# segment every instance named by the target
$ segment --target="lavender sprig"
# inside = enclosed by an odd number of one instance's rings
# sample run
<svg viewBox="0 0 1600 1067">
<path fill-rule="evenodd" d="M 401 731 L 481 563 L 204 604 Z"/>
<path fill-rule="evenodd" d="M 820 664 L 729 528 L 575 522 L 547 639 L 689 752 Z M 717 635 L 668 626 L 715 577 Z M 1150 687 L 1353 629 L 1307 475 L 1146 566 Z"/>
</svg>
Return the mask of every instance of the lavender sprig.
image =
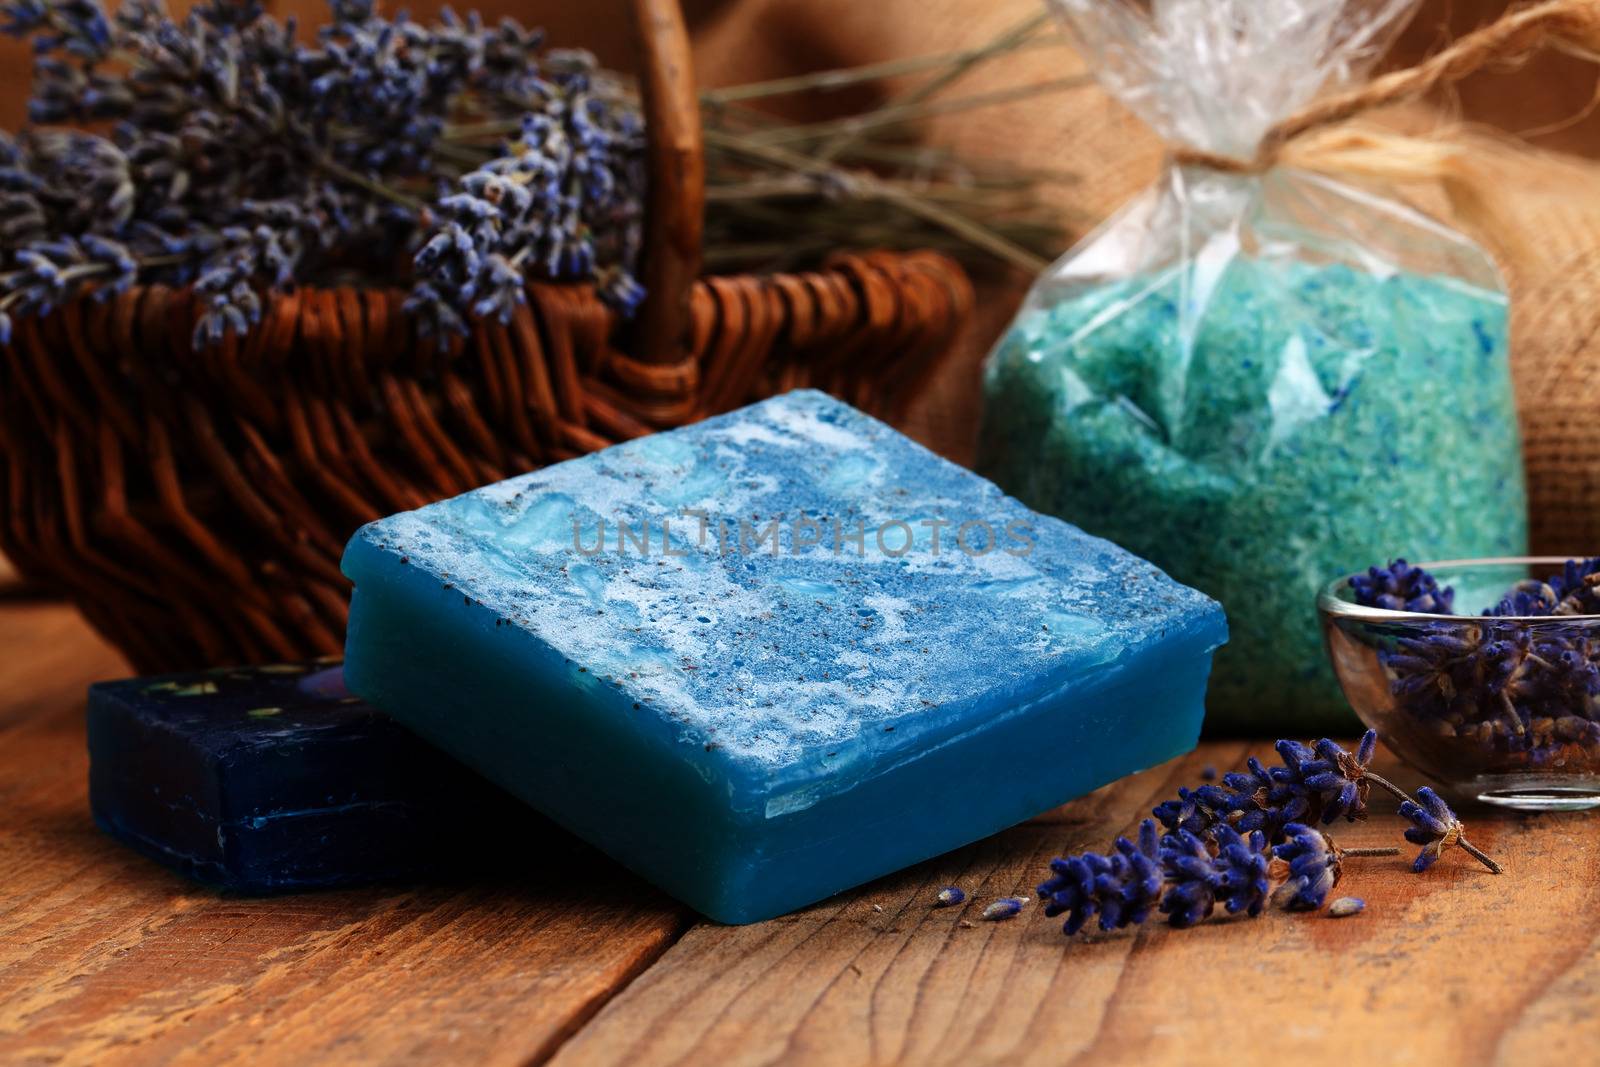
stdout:
<svg viewBox="0 0 1600 1067">
<path fill-rule="evenodd" d="M 1219 903 L 1231 912 L 1258 915 L 1267 900 L 1269 856 L 1265 839 L 1260 832 L 1244 835 L 1219 825 L 1208 839 L 1185 830 L 1160 838 L 1156 823 L 1147 819 L 1141 824 L 1137 843 L 1119 837 L 1110 854 L 1086 853 L 1051 861 L 1052 876 L 1036 888 L 1048 916 L 1067 915 L 1062 930 L 1073 935 L 1097 914 L 1100 928 L 1107 931 L 1145 922 L 1158 908 L 1175 928 L 1190 927 L 1212 914 Z"/>
<path fill-rule="evenodd" d="M 1193 790 L 1180 789 L 1178 801 L 1166 801 L 1152 812 L 1171 832 L 1168 837 L 1187 835 L 1217 841 L 1218 832 L 1262 833 L 1269 845 L 1292 844 L 1287 859 L 1299 854 L 1293 838 L 1318 821 L 1327 826 L 1341 817 L 1351 822 L 1366 819 L 1370 788 L 1375 785 L 1397 798 L 1403 805 L 1415 803 L 1408 794 L 1371 768 L 1378 740 L 1376 730 L 1366 731 L 1353 754 L 1326 737 L 1310 746 L 1291 740 L 1279 740 L 1274 746 L 1283 763 L 1269 768 L 1253 757 L 1248 761 L 1249 773 L 1233 772 L 1223 777 L 1231 792 L 1209 784 Z"/>
<path fill-rule="evenodd" d="M 1252 756 L 1245 772 L 1231 772 L 1223 776 L 1223 786 L 1203 785 L 1195 789 L 1180 789 L 1178 798 L 1157 806 L 1152 813 L 1170 832 L 1188 832 L 1203 835 L 1218 826 L 1229 826 L 1242 833 L 1262 831 L 1271 845 L 1283 841 L 1288 825 L 1301 822 L 1330 824 L 1342 817 L 1350 822 L 1364 819 L 1371 784 L 1399 792 L 1369 769 L 1377 741 L 1376 731 L 1367 731 L 1353 755 L 1328 738 L 1309 746 L 1296 741 L 1281 740 L 1275 745 L 1281 764 L 1270 768 Z"/>
<path fill-rule="evenodd" d="M 1414 824 L 1404 832 L 1405 839 L 1423 847 L 1413 863 L 1413 869 L 1420 874 L 1430 868 L 1447 848 L 1458 846 L 1478 860 L 1493 873 L 1500 874 L 1502 870 L 1497 863 L 1470 843 L 1465 836 L 1465 828 L 1447 803 L 1430 787 L 1424 786 L 1418 789 L 1418 801 L 1407 799 L 1400 804 L 1399 814 Z"/>
<path fill-rule="evenodd" d="M 548 278 L 593 277 L 600 281 L 602 295 L 626 313 L 631 313 L 645 294 L 626 267 L 637 257 L 640 242 L 639 211 L 643 182 L 638 162 L 643 146 L 642 128 L 625 113 L 608 110 L 587 88 L 592 71 L 577 63 L 564 73 L 569 102 L 559 115 L 525 114 L 520 137 L 501 156 L 461 179 L 459 190 L 438 202 L 441 223 L 414 258 L 419 280 L 406 306 L 420 317 L 427 332 L 464 333 L 468 315 L 508 321 L 516 306 L 526 301 L 522 274 L 529 265 Z"/>
<path fill-rule="evenodd" d="M 1498 874 L 1500 867 L 1465 840 L 1463 826 L 1430 788 L 1420 789 L 1421 805 L 1370 767 L 1378 745 L 1376 731 L 1367 731 L 1352 754 L 1326 738 L 1310 746 L 1292 740 L 1276 743 L 1282 765 L 1269 768 L 1252 757 L 1248 772 L 1224 776 L 1225 786 L 1207 785 L 1179 791 L 1178 799 L 1163 803 L 1140 826 L 1136 842 L 1119 837 L 1108 854 L 1089 852 L 1051 860 L 1051 876 L 1036 888 L 1049 916 L 1065 915 L 1064 933 L 1075 934 L 1097 915 L 1100 928 L 1107 931 L 1142 923 L 1157 909 L 1176 927 L 1192 926 L 1212 914 L 1219 903 L 1229 911 L 1258 915 L 1269 899 L 1289 910 L 1319 910 L 1340 880 L 1346 858 L 1397 855 L 1398 848 L 1342 848 L 1312 822 L 1364 819 L 1370 786 L 1377 786 L 1401 799 L 1400 813 L 1413 822 L 1405 837 L 1425 847 L 1414 868 L 1425 871 L 1445 847 L 1461 846 Z M 1282 879 L 1276 890 L 1269 892 L 1271 878 Z M 1285 818 L 1290 811 L 1306 817 Z"/>
<path fill-rule="evenodd" d="M 1286 828 L 1286 840 L 1273 849 L 1275 866 L 1281 866 L 1283 880 L 1273 894 L 1273 902 L 1288 910 L 1317 910 L 1322 908 L 1328 894 L 1340 881 L 1345 857 L 1376 857 L 1397 855 L 1400 849 L 1391 847 L 1348 849 L 1341 848 L 1324 832 L 1303 824 L 1292 824 Z"/>
</svg>

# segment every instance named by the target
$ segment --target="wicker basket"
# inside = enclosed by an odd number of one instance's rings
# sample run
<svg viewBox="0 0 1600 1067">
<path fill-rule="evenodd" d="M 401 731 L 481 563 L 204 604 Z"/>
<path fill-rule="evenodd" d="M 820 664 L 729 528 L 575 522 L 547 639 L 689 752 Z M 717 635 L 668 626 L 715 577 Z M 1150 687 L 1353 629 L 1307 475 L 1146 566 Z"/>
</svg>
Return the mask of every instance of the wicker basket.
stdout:
<svg viewBox="0 0 1600 1067">
<path fill-rule="evenodd" d="M 619 324 L 589 286 L 535 284 L 510 325 L 486 324 L 452 352 L 415 342 L 397 291 L 307 288 L 273 301 L 262 324 L 246 338 L 198 352 L 188 343 L 196 309 L 188 292 L 148 286 L 107 302 L 82 301 L 42 320 L 20 322 L 13 345 L 0 349 L 0 545 L 26 577 L 70 595 L 91 622 L 144 672 L 328 654 L 341 649 L 348 591 L 337 564 L 346 539 L 363 522 L 794 387 L 812 384 L 892 419 L 926 378 L 971 310 L 971 287 L 955 263 L 934 253 L 842 255 L 814 274 L 698 278 L 704 172 L 686 29 L 673 0 L 632 0 L 653 168 L 642 279 L 651 295 L 634 323 Z"/>
</svg>

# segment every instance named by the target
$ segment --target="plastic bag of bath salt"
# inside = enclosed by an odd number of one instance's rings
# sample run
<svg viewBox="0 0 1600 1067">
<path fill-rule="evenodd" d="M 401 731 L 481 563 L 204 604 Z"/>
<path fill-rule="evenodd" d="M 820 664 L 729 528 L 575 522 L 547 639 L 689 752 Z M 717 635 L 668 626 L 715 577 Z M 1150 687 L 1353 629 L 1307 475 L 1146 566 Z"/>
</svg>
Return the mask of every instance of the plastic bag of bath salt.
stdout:
<svg viewBox="0 0 1600 1067">
<path fill-rule="evenodd" d="M 1463 236 L 1391 199 L 1316 173 L 1253 164 L 1267 131 L 1323 94 L 1357 84 L 1411 12 L 1415 0 L 1051 0 L 1107 89 L 1154 128 L 1170 146 L 1169 162 L 1158 181 L 1041 276 L 987 365 L 980 468 L 1023 501 L 1131 549 L 1222 601 L 1232 636 L 1217 658 L 1209 702 L 1212 728 L 1354 726 L 1322 651 L 1314 604 L 1320 586 L 1375 562 L 1521 554 L 1527 545 L 1520 447 L 1508 363 L 1507 297 L 1491 260 Z"/>
</svg>

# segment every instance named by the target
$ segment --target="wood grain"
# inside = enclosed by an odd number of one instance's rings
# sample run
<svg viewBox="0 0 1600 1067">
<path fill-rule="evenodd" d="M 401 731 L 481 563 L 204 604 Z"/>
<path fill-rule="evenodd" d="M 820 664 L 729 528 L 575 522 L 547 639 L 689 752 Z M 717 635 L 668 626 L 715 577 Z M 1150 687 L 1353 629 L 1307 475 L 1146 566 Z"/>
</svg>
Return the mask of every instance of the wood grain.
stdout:
<svg viewBox="0 0 1600 1067">
<path fill-rule="evenodd" d="M 1179 784 L 1196 781 L 1202 764 L 1236 765 L 1248 748 L 1213 742 L 1190 758 L 1144 773 L 1043 818 L 835 901 L 771 922 L 739 929 L 696 927 L 560 1050 L 554 1064 L 987 1064 L 991 1063 L 1130 1064 L 1565 1063 L 1592 1062 L 1600 1035 L 1600 920 L 1600 823 L 1587 815 L 1471 819 L 1474 839 L 1504 860 L 1509 873 L 1499 878 L 1456 860 L 1425 877 L 1410 873 L 1407 858 L 1352 860 L 1341 891 L 1366 898 L 1369 910 L 1350 920 L 1272 912 L 1260 919 L 1230 918 L 1180 932 L 1153 924 L 1143 930 L 1066 939 L 1034 903 L 1010 923 L 983 923 L 977 913 L 995 896 L 1028 892 L 1053 854 L 1104 845 Z M 1395 843 L 1399 822 L 1390 814 L 1339 834 L 1347 846 Z M 964 909 L 931 910 L 932 895 L 946 882 L 963 886 L 971 895 Z"/>
<path fill-rule="evenodd" d="M 477 880 L 252 899 L 212 894 L 119 847 L 93 827 L 86 806 L 82 702 L 88 680 L 126 673 L 119 660 L 65 606 L 0 604 L 0 1059 L 0 1063 L 194 1064 L 253 1063 L 527 1063 L 542 1060 L 613 992 L 650 963 L 686 927 L 688 912 L 568 838 L 514 842 L 528 854 L 499 873 Z"/>
<path fill-rule="evenodd" d="M 1593 816 L 1469 816 L 1473 838 L 1507 866 L 1499 879 L 1455 858 L 1418 877 L 1403 858 L 1352 861 L 1341 891 L 1366 898 L 1369 910 L 1352 919 L 1283 915 L 1215 920 L 1189 932 L 1160 927 L 1067 940 L 1034 903 L 1014 922 L 979 922 L 982 905 L 1001 895 L 1027 895 L 1053 854 L 1102 846 L 1206 766 L 1235 767 L 1261 744 L 1213 741 L 1191 756 L 1127 779 L 1027 824 L 780 920 L 740 928 L 698 923 L 625 872 L 566 839 L 528 844 L 525 862 L 471 881 L 250 899 L 209 894 L 120 849 L 93 828 L 86 814 L 81 706 L 84 682 L 122 670 L 114 654 L 59 605 L 0 603 L 0 1062 L 6 1064 L 302 1063 L 677 1064 L 1055 1063 L 1184 1065 L 1212 1058 L 1234 1064 L 1587 1064 L 1600 1044 L 1600 824 Z M 1396 842 L 1399 822 L 1386 813 L 1339 833 L 1347 846 Z M 947 883 L 969 891 L 966 908 L 932 909 L 933 893 Z"/>
</svg>

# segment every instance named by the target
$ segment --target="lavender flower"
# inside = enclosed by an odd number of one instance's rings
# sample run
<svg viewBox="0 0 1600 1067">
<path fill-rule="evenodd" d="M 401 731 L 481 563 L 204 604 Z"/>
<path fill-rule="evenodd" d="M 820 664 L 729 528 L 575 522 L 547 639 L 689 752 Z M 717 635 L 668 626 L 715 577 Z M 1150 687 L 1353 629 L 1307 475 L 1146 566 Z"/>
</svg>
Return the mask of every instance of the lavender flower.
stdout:
<svg viewBox="0 0 1600 1067">
<path fill-rule="evenodd" d="M 1269 860 L 1265 836 L 1258 831 L 1244 837 L 1224 824 L 1212 831 L 1219 851 L 1213 857 L 1204 840 L 1185 830 L 1169 836 L 1162 843 L 1162 858 L 1169 887 L 1159 906 L 1174 927 L 1185 928 L 1194 925 L 1211 914 L 1217 903 L 1222 903 L 1231 914 L 1242 910 L 1253 917 L 1259 915 L 1268 898 L 1268 875 Z"/>
<path fill-rule="evenodd" d="M 1204 785 L 1194 789 L 1179 787 L 1177 799 L 1164 801 L 1152 810 L 1154 817 L 1170 832 L 1186 831 L 1199 835 L 1207 834 L 1215 825 L 1227 822 L 1241 810 L 1246 802 L 1239 796 L 1228 792 L 1216 785 Z M 1260 765 L 1251 758 L 1253 767 Z"/>
<path fill-rule="evenodd" d="M 1600 557 L 1567 560 L 1561 574 L 1553 575 L 1544 580 L 1531 579 L 1520 582 L 1486 614 L 1497 617 L 1596 614 L 1600 614 Z"/>
<path fill-rule="evenodd" d="M 1417 790 L 1418 801 L 1407 800 L 1400 803 L 1399 814 L 1413 824 L 1403 833 L 1407 841 L 1423 846 L 1413 864 L 1413 869 L 1420 873 L 1431 867 L 1448 847 L 1458 846 L 1476 858 L 1495 874 L 1501 873 L 1499 866 L 1466 840 L 1464 826 L 1441 796 L 1425 785 Z"/>
<path fill-rule="evenodd" d="M 1192 926 L 1213 914 L 1219 903 L 1229 911 L 1258 915 L 1269 899 L 1289 910 L 1320 910 L 1339 881 L 1346 857 L 1397 855 L 1397 847 L 1342 849 L 1312 821 L 1365 818 L 1368 793 L 1373 784 L 1402 799 L 1400 813 L 1414 823 L 1406 838 L 1425 846 L 1416 868 L 1424 870 L 1446 846 L 1458 845 L 1499 874 L 1496 864 L 1467 841 L 1459 822 L 1431 789 L 1420 790 L 1421 805 L 1369 768 L 1376 753 L 1377 734 L 1368 730 L 1352 754 L 1326 738 L 1310 746 L 1289 740 L 1276 743 L 1282 765 L 1269 767 L 1252 758 L 1246 771 L 1226 775 L 1225 786 L 1208 785 L 1180 790 L 1178 798 L 1156 807 L 1155 818 L 1142 821 L 1136 842 L 1118 837 L 1111 853 L 1088 853 L 1051 860 L 1051 876 L 1036 888 L 1049 917 L 1064 915 L 1063 932 L 1074 935 L 1096 916 L 1102 931 L 1142 923 L 1157 909 L 1177 928 Z M 1340 914 L 1352 914 L 1364 905 L 1342 900 Z M 1269 895 L 1271 878 L 1283 879 Z M 1285 818 L 1291 810 L 1307 818 Z"/>
<path fill-rule="evenodd" d="M 1272 845 L 1282 841 L 1288 825 L 1299 822 L 1331 823 L 1341 817 L 1352 821 L 1365 818 L 1370 782 L 1377 780 L 1368 767 L 1375 753 L 1377 734 L 1369 730 L 1353 755 L 1326 738 L 1311 746 L 1289 740 L 1280 740 L 1275 747 L 1282 764 L 1269 768 L 1253 756 L 1247 763 L 1247 771 L 1224 774 L 1222 786 L 1204 785 L 1193 790 L 1180 789 L 1178 799 L 1165 802 L 1152 810 L 1154 815 L 1170 832 L 1189 832 L 1203 837 L 1224 824 L 1244 834 L 1260 831 Z"/>
<path fill-rule="evenodd" d="M 1433 576 L 1422 568 L 1409 565 L 1404 559 L 1394 559 L 1384 568 L 1372 567 L 1364 574 L 1355 575 L 1349 581 L 1357 603 L 1363 606 L 1435 614 L 1450 614 L 1453 606 L 1453 589 L 1448 587 L 1441 589 Z"/>
<path fill-rule="evenodd" d="M 507 19 L 492 27 L 445 12 L 434 26 L 379 17 L 371 0 L 331 0 L 333 19 L 312 47 L 297 42 L 293 22 L 278 24 L 254 0 L 208 0 L 175 21 L 153 0 L 126 0 L 109 19 L 97 0 L 0 0 L 0 31 L 31 38 L 37 55 L 28 131 L 0 139 L 0 337 L 19 315 L 42 314 L 95 288 L 111 292 L 137 281 L 195 286 L 201 309 L 194 341 L 210 345 L 259 321 L 265 295 L 356 265 L 383 272 L 423 247 L 410 306 L 426 330 L 462 334 L 473 315 L 509 316 L 529 278 L 592 280 L 617 307 L 630 311 L 643 295 L 632 275 L 641 240 L 640 207 L 645 182 L 642 123 L 634 107 L 584 52 L 542 51 L 542 35 Z M 523 113 L 522 134 L 503 158 L 471 168 L 491 150 L 477 142 L 443 144 L 448 120 L 459 114 L 502 115 Z M 109 124 L 109 135 L 41 128 L 45 123 Z M 433 209 L 426 201 L 465 170 L 470 173 Z"/>
<path fill-rule="evenodd" d="M 1286 827 L 1287 840 L 1274 848 L 1274 858 L 1287 865 L 1286 878 L 1273 893 L 1273 902 L 1289 910 L 1316 910 L 1322 907 L 1327 895 L 1338 884 L 1342 869 L 1342 855 L 1327 835 L 1312 827 L 1296 823 Z"/>
<path fill-rule="evenodd" d="M 1038 895 L 1046 901 L 1045 914 L 1051 917 L 1068 914 L 1062 930 L 1069 935 L 1078 932 L 1090 918 L 1098 915 L 1100 928 L 1106 931 L 1144 922 L 1159 902 L 1164 876 L 1156 823 L 1144 819 L 1136 843 L 1119 836 L 1110 855 L 1090 853 L 1051 861 L 1053 876 L 1037 887 Z"/>
<path fill-rule="evenodd" d="M 644 294 L 629 271 L 639 247 L 638 205 L 642 191 L 642 173 L 636 164 L 643 147 L 642 131 L 629 114 L 613 110 L 587 90 L 593 61 L 574 62 L 561 81 L 571 95 L 558 117 L 531 112 L 523 117 L 520 138 L 508 145 L 506 154 L 460 179 L 459 191 L 439 201 L 441 223 L 415 257 L 418 282 L 408 303 L 430 333 L 462 333 L 469 315 L 508 321 L 516 306 L 526 301 L 523 272 L 529 264 L 549 278 L 590 277 L 599 280 L 603 297 L 630 314 Z"/>
<path fill-rule="evenodd" d="M 99 5 L 91 0 L 13 0 L 0 5 L 0 32 L 10 36 L 31 36 L 36 54 L 45 55 L 59 51 L 81 60 L 97 61 L 106 57 L 112 46 L 111 27 Z"/>
<path fill-rule="evenodd" d="M 1287 824 L 1306 818 L 1311 806 L 1310 796 L 1299 781 L 1298 773 L 1289 773 L 1288 765 L 1269 768 L 1254 756 L 1249 758 L 1246 772 L 1231 772 L 1223 777 L 1225 784 L 1234 791 L 1232 824 L 1242 832 L 1263 831 L 1271 843 L 1280 840 Z M 1298 753 L 1298 749 L 1288 749 L 1292 753 Z"/>
<path fill-rule="evenodd" d="M 1486 615 L 1499 617 L 1520 616 L 1545 616 L 1553 613 L 1561 597 L 1549 583 L 1535 579 L 1518 582 Z"/>
<path fill-rule="evenodd" d="M 1051 861 L 1052 876 L 1037 888 L 1048 916 L 1068 915 L 1062 929 L 1068 934 L 1076 933 L 1096 914 L 1102 931 L 1143 923 L 1157 907 L 1177 927 L 1190 926 L 1211 914 L 1218 902 L 1231 911 L 1258 915 L 1267 898 L 1268 858 L 1263 834 L 1242 835 L 1225 825 L 1219 825 L 1205 838 L 1184 829 L 1160 839 L 1155 821 L 1146 819 L 1141 825 L 1137 843 L 1119 837 L 1111 854 L 1088 853 Z"/>
<path fill-rule="evenodd" d="M 1349 821 L 1364 819 L 1371 780 L 1368 767 L 1374 757 L 1377 739 L 1376 731 L 1368 730 L 1361 739 L 1355 754 L 1348 753 L 1330 739 L 1320 739 L 1313 747 L 1314 759 L 1300 762 L 1297 768 L 1303 787 L 1309 793 L 1312 810 L 1320 813 L 1321 822 L 1327 825 L 1342 817 Z"/>
<path fill-rule="evenodd" d="M 1557 615 L 1600 614 L 1600 556 L 1581 560 L 1567 560 L 1562 575 L 1550 577 L 1549 583 L 1560 599 L 1552 613 Z"/>
</svg>

